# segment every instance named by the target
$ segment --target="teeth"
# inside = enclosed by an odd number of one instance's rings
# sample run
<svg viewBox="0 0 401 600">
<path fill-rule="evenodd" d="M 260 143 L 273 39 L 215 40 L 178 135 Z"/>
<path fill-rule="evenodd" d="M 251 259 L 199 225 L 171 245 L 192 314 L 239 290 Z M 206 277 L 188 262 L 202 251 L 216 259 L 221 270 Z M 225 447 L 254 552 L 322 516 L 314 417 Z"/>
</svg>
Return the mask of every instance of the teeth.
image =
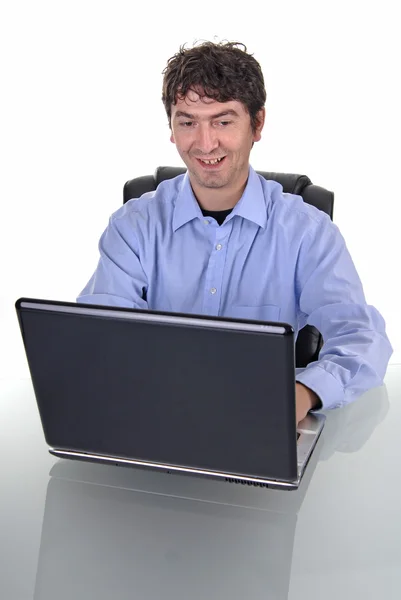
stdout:
<svg viewBox="0 0 401 600">
<path fill-rule="evenodd" d="M 201 161 L 205 163 L 206 164 L 216 164 L 222 160 L 222 158 L 218 158 L 220 159 L 208 160 L 203 160 Z"/>
</svg>

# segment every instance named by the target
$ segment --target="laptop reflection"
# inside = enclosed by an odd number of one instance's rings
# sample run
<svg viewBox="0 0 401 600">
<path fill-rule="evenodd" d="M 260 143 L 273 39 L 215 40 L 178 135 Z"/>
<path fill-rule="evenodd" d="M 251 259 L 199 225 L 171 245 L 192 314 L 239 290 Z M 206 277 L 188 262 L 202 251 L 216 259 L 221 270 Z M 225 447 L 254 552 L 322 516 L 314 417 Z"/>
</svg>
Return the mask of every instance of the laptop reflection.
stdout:
<svg viewBox="0 0 401 600">
<path fill-rule="evenodd" d="M 298 490 L 291 493 L 201 478 L 61 459 L 52 468 L 48 484 L 34 599 L 40 600 L 80 598 L 102 600 L 133 598 L 152 599 L 167 597 L 176 599 L 261 597 L 269 599 L 287 598 L 297 517 L 318 459 L 320 443 L 318 443 L 305 476 Z"/>
<path fill-rule="evenodd" d="M 61 459 L 51 468 L 47 492 L 37 573 L 34 600 L 68 600 L 72 598 L 89 600 L 173 598 L 177 600 L 239 598 L 288 599 L 294 542 L 298 516 L 318 462 L 320 469 L 337 452 L 353 453 L 360 450 L 387 415 L 389 408 L 387 392 L 384 386 L 366 394 L 353 404 L 331 414 L 313 453 L 299 489 L 291 492 L 268 489 L 189 476 Z"/>
</svg>

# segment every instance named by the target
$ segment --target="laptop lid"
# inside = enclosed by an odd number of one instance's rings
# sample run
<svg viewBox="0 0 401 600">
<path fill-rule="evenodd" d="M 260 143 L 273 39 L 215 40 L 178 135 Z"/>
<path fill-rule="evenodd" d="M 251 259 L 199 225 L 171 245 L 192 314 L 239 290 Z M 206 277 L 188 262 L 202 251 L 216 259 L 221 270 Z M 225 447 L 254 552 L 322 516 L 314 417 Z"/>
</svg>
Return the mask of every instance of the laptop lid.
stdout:
<svg viewBox="0 0 401 600">
<path fill-rule="evenodd" d="M 66 303 L 26 298 L 19 300 L 16 305 L 26 352 L 46 441 L 51 448 L 79 453 L 134 460 L 149 466 L 169 466 L 179 469 L 191 469 L 206 474 L 252 477 L 258 479 L 294 481 L 297 477 L 294 346 L 293 331 L 290 325 L 272 323 Z"/>
</svg>

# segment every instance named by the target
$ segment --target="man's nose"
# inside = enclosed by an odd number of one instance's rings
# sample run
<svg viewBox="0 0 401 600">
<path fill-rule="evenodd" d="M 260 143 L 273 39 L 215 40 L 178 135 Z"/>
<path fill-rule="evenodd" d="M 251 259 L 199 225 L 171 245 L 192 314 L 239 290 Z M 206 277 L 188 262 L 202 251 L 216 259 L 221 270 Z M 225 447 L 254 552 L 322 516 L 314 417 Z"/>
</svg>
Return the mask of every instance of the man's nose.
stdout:
<svg viewBox="0 0 401 600">
<path fill-rule="evenodd" d="M 206 155 L 210 155 L 219 145 L 217 133 L 213 127 L 209 124 L 201 124 L 197 130 L 196 145 L 200 152 Z"/>
</svg>

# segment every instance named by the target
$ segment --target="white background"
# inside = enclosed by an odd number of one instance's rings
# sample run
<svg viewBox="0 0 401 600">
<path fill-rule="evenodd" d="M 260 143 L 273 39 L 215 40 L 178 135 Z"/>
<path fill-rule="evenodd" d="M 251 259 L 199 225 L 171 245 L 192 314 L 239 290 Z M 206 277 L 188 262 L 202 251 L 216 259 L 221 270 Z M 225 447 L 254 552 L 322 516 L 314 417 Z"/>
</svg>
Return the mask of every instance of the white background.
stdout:
<svg viewBox="0 0 401 600">
<path fill-rule="evenodd" d="M 267 92 L 267 117 L 263 138 L 252 151 L 251 163 L 255 169 L 307 174 L 313 182 L 335 191 L 335 220 L 344 235 L 364 285 L 367 300 L 383 313 L 394 352 L 391 362 L 401 362 L 400 249 L 400 63 L 401 48 L 396 1 L 331 3 L 318 1 L 288 2 L 167 2 L 161 5 L 150 2 L 85 0 L 18 2 L 2 2 L 0 10 L 0 145 L 1 234 L 0 239 L 0 377 L 25 377 L 28 373 L 14 307 L 15 300 L 21 296 L 74 301 L 97 265 L 97 243 L 110 215 L 121 205 L 123 183 L 136 176 L 152 173 L 158 165 L 182 165 L 174 146 L 170 143 L 167 120 L 161 100 L 162 69 L 183 42 L 190 44 L 199 39 L 243 41 L 263 67 Z"/>
</svg>

